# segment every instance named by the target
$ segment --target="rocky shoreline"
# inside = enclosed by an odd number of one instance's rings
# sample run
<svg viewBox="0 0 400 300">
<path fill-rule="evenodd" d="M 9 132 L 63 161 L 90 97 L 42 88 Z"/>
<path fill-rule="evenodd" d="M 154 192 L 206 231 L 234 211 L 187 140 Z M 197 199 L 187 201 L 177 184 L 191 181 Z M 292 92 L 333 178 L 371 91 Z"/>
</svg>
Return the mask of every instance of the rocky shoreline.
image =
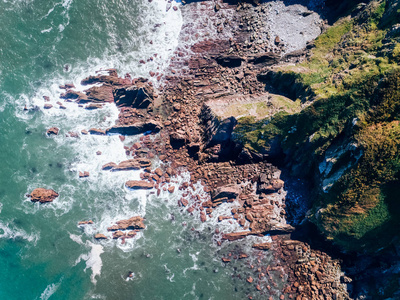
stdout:
<svg viewBox="0 0 400 300">
<path fill-rule="evenodd" d="M 190 172 L 190 181 L 182 183 L 178 188 L 183 194 L 176 206 L 185 208 L 189 214 L 198 213 L 202 223 L 216 213 L 214 209 L 223 203 L 236 203 L 237 207 L 218 216 L 218 222 L 237 222 L 243 230 L 238 232 L 221 232 L 215 229 L 219 244 L 242 239 L 244 243 L 249 235 L 259 236 L 272 235 L 272 242 L 253 244 L 254 251 L 271 251 L 276 259 L 271 265 L 251 266 L 259 278 L 248 277 L 245 281 L 254 286 L 255 292 L 272 290 L 270 285 L 263 286 L 262 278 L 276 273 L 282 279 L 283 287 L 278 294 L 270 294 L 269 299 L 330 299 L 349 299 L 346 284 L 352 281 L 342 273 L 338 261 L 300 241 L 290 240 L 290 234 L 295 228 L 286 222 L 286 193 L 279 169 L 268 161 L 268 155 L 261 155 L 251 151 L 234 141 L 232 133 L 237 121 L 234 117 L 223 118 L 215 112 L 215 107 L 222 103 L 229 106 L 238 97 L 250 102 L 256 99 L 268 99 L 272 96 L 258 76 L 277 63 L 296 63 L 305 58 L 312 45 L 311 41 L 321 33 L 324 23 L 316 13 L 301 5 L 285 6 L 284 2 L 262 3 L 242 3 L 234 4 L 217 1 L 190 2 L 181 7 L 184 23 L 180 37 L 180 43 L 168 69 L 162 74 L 151 70 L 149 79 L 125 77 L 119 78 L 115 69 L 107 70 L 107 74 L 91 76 L 82 81 L 82 85 L 98 84 L 83 92 L 78 92 L 69 84 L 59 87 L 66 90 L 59 96 L 61 101 L 75 102 L 84 109 L 101 109 L 105 103 L 113 102 L 121 109 L 115 125 L 109 128 L 89 128 L 79 133 L 69 133 L 69 136 L 119 134 L 121 139 L 126 135 L 144 134 L 138 143 L 125 147 L 127 161 L 111 162 L 103 166 L 103 172 L 133 170 L 142 170 L 139 180 L 125 182 L 127 187 L 133 189 L 155 189 L 159 195 L 162 190 L 174 193 L 176 188 L 170 184 L 172 178 L 186 171 Z M 108 229 L 114 239 L 132 238 L 145 226 L 140 216 L 133 216 L 129 219 L 119 221 Z M 205 197 L 193 196 L 194 183 L 202 182 Z M 152 161 L 157 156 L 162 163 L 160 167 L 152 169 Z M 45 104 L 44 109 L 66 109 L 60 101 L 58 108 Z M 59 134 L 59 128 L 49 128 L 47 135 Z M 97 233 L 95 239 L 107 239 L 106 233 Z M 286 29 L 276 23 L 279 15 L 283 24 L 289 24 Z M 295 16 L 300 20 L 296 24 L 288 21 Z M 224 263 L 230 263 L 230 257 L 221 257 Z M 291 36 L 295 27 L 298 32 L 296 39 Z M 240 254 L 238 258 L 247 259 L 248 254 Z M 78 225 L 86 226 L 91 221 L 84 221 Z M 86 171 L 80 177 L 90 176 Z"/>
</svg>

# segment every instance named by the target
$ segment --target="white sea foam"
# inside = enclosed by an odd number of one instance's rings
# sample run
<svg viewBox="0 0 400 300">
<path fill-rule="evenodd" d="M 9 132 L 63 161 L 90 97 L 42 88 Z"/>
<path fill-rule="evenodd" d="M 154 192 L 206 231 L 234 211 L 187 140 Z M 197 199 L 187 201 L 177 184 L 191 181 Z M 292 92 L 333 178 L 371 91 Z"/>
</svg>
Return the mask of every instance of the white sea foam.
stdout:
<svg viewBox="0 0 400 300">
<path fill-rule="evenodd" d="M 61 279 L 58 283 L 53 283 L 47 286 L 45 290 L 42 293 L 40 297 L 40 300 L 48 300 L 57 290 L 61 283 Z"/>
<path fill-rule="evenodd" d="M 89 268 L 93 271 L 90 277 L 93 284 L 96 284 L 97 281 L 96 276 L 101 276 L 102 261 L 100 256 L 104 251 L 102 245 L 93 243 L 89 241 L 83 242 L 81 237 L 70 233 L 70 239 L 81 245 L 85 245 L 87 248 L 91 248 L 90 252 L 86 254 L 81 254 L 75 262 L 75 266 L 82 260 L 86 260 L 86 266 L 84 270 L 85 272 Z"/>
<path fill-rule="evenodd" d="M 38 233 L 33 233 L 29 234 L 25 231 L 16 227 L 15 226 L 8 223 L 6 223 L 0 222 L 0 239 L 12 239 L 12 240 L 21 238 L 25 240 L 26 240 L 34 245 L 36 245 L 37 241 L 39 240 L 40 236 Z"/>
</svg>

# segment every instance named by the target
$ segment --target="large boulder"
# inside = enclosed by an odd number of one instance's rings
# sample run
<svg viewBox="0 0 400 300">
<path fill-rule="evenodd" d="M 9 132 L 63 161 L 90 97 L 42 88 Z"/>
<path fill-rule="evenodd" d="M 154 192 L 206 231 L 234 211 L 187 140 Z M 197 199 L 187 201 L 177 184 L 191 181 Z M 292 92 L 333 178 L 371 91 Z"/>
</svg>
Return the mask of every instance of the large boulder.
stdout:
<svg viewBox="0 0 400 300">
<path fill-rule="evenodd" d="M 81 103 L 90 102 L 97 102 L 101 103 L 108 102 L 110 103 L 114 101 L 113 92 L 113 87 L 109 85 L 105 85 L 99 86 L 95 86 L 85 91 L 88 98 L 84 99 L 79 99 L 80 104 Z"/>
<path fill-rule="evenodd" d="M 59 131 L 59 128 L 55 127 L 52 127 L 46 131 L 47 135 L 58 135 Z"/>
<path fill-rule="evenodd" d="M 61 100 L 62 99 L 71 100 L 75 100 L 79 102 L 85 102 L 88 98 L 86 94 L 81 92 L 74 91 L 70 89 L 60 95 Z"/>
<path fill-rule="evenodd" d="M 273 179 L 263 182 L 258 181 L 257 191 L 260 193 L 273 193 L 279 191 L 284 185 L 284 181 L 283 181 L 280 179 Z M 263 176 L 260 176 L 260 178 L 263 178 Z"/>
<path fill-rule="evenodd" d="M 279 62 L 280 58 L 281 57 L 277 54 L 272 52 L 267 52 L 263 53 L 255 54 L 254 55 L 248 58 L 248 62 L 255 64 L 262 64 L 268 66 L 273 65 Z"/>
<path fill-rule="evenodd" d="M 132 81 L 127 78 L 119 78 L 116 71 L 111 69 L 109 71 L 108 69 L 109 75 L 104 75 L 90 76 L 82 80 L 81 83 L 83 85 L 88 85 L 98 83 L 103 83 L 114 86 L 117 86 L 130 85 Z"/>
<path fill-rule="evenodd" d="M 234 241 L 245 238 L 247 236 L 252 234 L 253 233 L 248 231 L 244 231 L 242 232 L 238 232 L 223 234 L 222 236 L 222 240 Z"/>
<path fill-rule="evenodd" d="M 231 199 L 236 198 L 239 194 L 241 190 L 237 186 L 233 185 L 228 185 L 220 187 L 219 187 L 215 189 L 212 193 L 212 200 L 215 201 L 222 198 L 226 198 Z"/>
<path fill-rule="evenodd" d="M 144 218 L 143 218 L 139 216 L 135 216 L 129 219 L 117 221 L 117 225 L 114 225 L 108 228 L 109 231 L 123 230 L 144 229 L 145 227 L 144 222 Z"/>
<path fill-rule="evenodd" d="M 142 109 L 146 108 L 152 104 L 153 100 L 153 96 L 154 90 L 152 86 L 144 79 L 139 79 L 135 85 L 127 87 L 122 87 L 114 91 L 114 100 L 117 106 L 121 107 L 125 106 Z"/>
<path fill-rule="evenodd" d="M 160 131 L 162 127 L 162 123 L 158 121 L 154 120 L 149 120 L 145 121 L 139 121 L 133 124 L 127 125 L 116 125 L 112 127 L 107 129 L 106 133 L 118 133 L 124 135 L 135 135 L 144 133 L 149 131 L 154 132 L 158 132 Z"/>
<path fill-rule="evenodd" d="M 124 161 L 120 162 L 117 166 L 115 163 L 109 163 L 103 166 L 102 169 L 105 170 L 119 171 L 128 170 L 138 170 L 142 168 L 150 167 L 152 162 L 148 159 L 142 158 L 138 158 L 140 159 L 131 159 Z"/>
<path fill-rule="evenodd" d="M 131 181 L 127 181 L 125 184 L 128 188 L 135 189 L 152 189 L 154 186 L 155 185 L 151 182 L 146 181 L 142 181 L 130 180 Z"/>
<path fill-rule="evenodd" d="M 240 67 L 243 60 L 244 60 L 242 57 L 233 55 L 229 55 L 225 56 L 220 56 L 216 58 L 217 63 L 224 67 L 234 68 L 235 67 Z"/>
<path fill-rule="evenodd" d="M 60 195 L 52 189 L 37 188 L 33 190 L 29 196 L 30 197 L 32 202 L 37 202 L 44 203 L 51 202 Z"/>
</svg>

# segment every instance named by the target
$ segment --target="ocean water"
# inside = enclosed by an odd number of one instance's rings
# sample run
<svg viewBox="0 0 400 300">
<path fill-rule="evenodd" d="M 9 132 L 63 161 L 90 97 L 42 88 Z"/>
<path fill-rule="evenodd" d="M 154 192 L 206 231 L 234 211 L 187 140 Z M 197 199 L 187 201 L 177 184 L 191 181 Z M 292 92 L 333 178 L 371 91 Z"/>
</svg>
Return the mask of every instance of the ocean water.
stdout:
<svg viewBox="0 0 400 300">
<path fill-rule="evenodd" d="M 67 132 L 76 132 L 93 127 L 106 128 L 113 124 L 119 112 L 112 103 L 99 110 L 87 111 L 73 103 L 64 103 L 67 109 L 58 109 L 60 84 L 72 83 L 81 90 L 80 80 L 100 70 L 116 68 L 119 74 L 148 77 L 149 71 L 161 71 L 167 66 L 177 44 L 182 21 L 181 10 L 166 9 L 171 5 L 163 0 L 85 0 L 0 0 L 0 159 L 2 163 L 0 173 L 0 299 L 245 299 L 249 295 L 264 296 L 244 280 L 253 273 L 250 264 L 267 263 L 273 258 L 265 256 L 223 264 L 220 259 L 230 252 L 260 255 L 249 248 L 251 243 L 225 243 L 219 248 L 216 243 L 220 236 L 214 234 L 216 218 L 201 224 L 197 215 L 191 216 L 176 206 L 180 193 L 156 195 L 152 192 L 130 191 L 123 186 L 126 180 L 139 178 L 138 171 L 120 172 L 106 172 L 101 170 L 102 165 L 111 161 L 117 162 L 127 159 L 123 147 L 139 140 L 140 136 L 129 137 L 123 142 L 116 136 L 88 136 L 69 137 Z M 136 215 L 144 216 L 147 228 L 124 244 L 119 240 L 95 241 L 92 236 L 97 233 L 108 234 L 106 228 L 115 222 Z M 47 204 L 32 203 L 25 195 L 37 187 L 52 188 L 61 194 L 54 202 Z M 224 231 L 229 232 L 239 228 L 225 220 L 217 225 Z M 48 137 L 44 132 L 53 125 L 61 128 L 58 136 Z M 188 180 L 189 174 L 183 173 L 172 182 L 177 186 L 184 180 Z M 44 101 L 43 96 L 48 96 L 54 107 L 48 110 L 43 109 Z M 90 177 L 83 179 L 78 178 L 79 171 L 90 171 Z M 78 226 L 78 221 L 93 220 L 94 225 Z M 132 280 L 125 280 L 129 271 L 135 273 Z M 202 195 L 201 185 L 197 185 L 195 193 Z M 154 58 L 144 65 L 138 61 Z M 225 205 L 218 210 L 231 209 Z"/>
</svg>

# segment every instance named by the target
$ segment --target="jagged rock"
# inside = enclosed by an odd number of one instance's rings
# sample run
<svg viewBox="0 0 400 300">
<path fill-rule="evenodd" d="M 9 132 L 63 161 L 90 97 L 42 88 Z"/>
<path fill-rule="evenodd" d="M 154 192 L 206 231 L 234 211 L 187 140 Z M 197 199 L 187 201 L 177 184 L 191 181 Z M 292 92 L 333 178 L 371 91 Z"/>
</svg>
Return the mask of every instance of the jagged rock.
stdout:
<svg viewBox="0 0 400 300">
<path fill-rule="evenodd" d="M 139 121 L 133 124 L 129 125 L 116 125 L 106 130 L 107 133 L 118 133 L 124 135 L 135 135 L 147 132 L 147 131 L 158 132 L 160 131 L 162 127 L 162 123 L 158 121 L 154 120 L 149 120 L 145 121 Z"/>
<path fill-rule="evenodd" d="M 114 231 L 112 235 L 113 239 L 117 239 L 124 236 L 124 233 L 121 231 Z"/>
<path fill-rule="evenodd" d="M 237 232 L 225 234 L 222 235 L 222 240 L 234 241 L 237 240 L 245 238 L 247 236 L 252 234 L 252 232 L 246 231 L 244 232 Z"/>
<path fill-rule="evenodd" d="M 145 79 L 140 79 L 136 84 L 132 86 L 119 88 L 114 91 L 114 100 L 117 106 L 121 107 L 126 106 L 142 109 L 146 108 L 152 104 L 153 100 L 153 96 L 154 90 Z"/>
<path fill-rule="evenodd" d="M 103 105 L 98 103 L 92 103 L 90 104 L 86 106 L 85 105 L 85 109 L 90 110 L 100 109 L 103 108 Z"/>
<path fill-rule="evenodd" d="M 108 231 L 125 230 L 131 229 L 129 230 L 138 229 L 144 229 L 145 227 L 144 222 L 144 218 L 143 218 L 139 216 L 134 216 L 129 219 L 117 221 L 117 224 L 107 228 Z"/>
<path fill-rule="evenodd" d="M 175 148 L 179 148 L 183 146 L 186 143 L 187 139 L 186 133 L 181 130 L 179 130 L 172 132 L 170 135 L 170 142 L 172 147 Z"/>
<path fill-rule="evenodd" d="M 227 185 L 225 186 L 219 187 L 212 192 L 212 200 L 213 202 L 217 200 L 222 198 L 226 198 L 230 199 L 235 198 L 239 195 L 240 191 L 240 190 L 237 186 L 233 185 Z"/>
<path fill-rule="evenodd" d="M 154 173 L 158 175 L 160 178 L 163 174 L 163 173 L 161 169 L 159 168 L 158 168 L 154 170 Z"/>
<path fill-rule="evenodd" d="M 87 100 L 88 98 L 86 94 L 81 92 L 71 90 L 67 90 L 66 92 L 61 94 L 60 97 L 62 99 L 71 100 L 75 100 L 79 102 L 83 102 Z"/>
<path fill-rule="evenodd" d="M 59 131 L 59 128 L 55 127 L 52 127 L 46 131 L 47 135 L 58 135 Z"/>
<path fill-rule="evenodd" d="M 32 202 L 38 202 L 42 203 L 51 202 L 60 195 L 52 189 L 37 188 L 33 190 L 29 196 L 30 197 Z"/>
<path fill-rule="evenodd" d="M 294 227 L 288 224 L 286 224 L 275 222 L 277 223 L 270 223 L 269 226 L 269 230 L 262 232 L 265 234 L 287 234 L 292 232 L 296 229 Z"/>
<path fill-rule="evenodd" d="M 113 90 L 112 86 L 108 85 L 104 85 L 100 86 L 95 86 L 85 91 L 86 93 L 86 99 L 79 99 L 79 103 L 92 102 L 98 102 L 102 103 L 106 102 L 110 103 L 114 101 Z"/>
<path fill-rule="evenodd" d="M 240 67 L 244 59 L 242 57 L 233 55 L 228 55 L 226 56 L 220 56 L 216 58 L 217 63 L 224 67 L 234 68 L 236 67 Z"/>
<path fill-rule="evenodd" d="M 97 234 L 93 237 L 98 240 L 103 239 L 107 239 L 107 237 L 103 234 Z"/>
<path fill-rule="evenodd" d="M 155 185 L 151 182 L 146 181 L 142 181 L 130 180 L 131 181 L 127 181 L 125 184 L 128 188 L 135 189 L 152 189 L 154 186 Z"/>
<path fill-rule="evenodd" d="M 263 250 L 269 250 L 271 247 L 271 243 L 266 242 L 266 243 L 253 244 L 255 245 L 251 246 L 256 249 Z"/>
<path fill-rule="evenodd" d="M 106 135 L 106 131 L 101 129 L 95 128 L 91 128 L 90 130 L 89 128 L 89 132 L 90 134 L 101 135 Z"/>
<path fill-rule="evenodd" d="M 93 224 L 95 223 L 91 220 L 87 220 L 89 221 L 82 221 L 78 222 L 78 225 L 86 225 Z"/>
<path fill-rule="evenodd" d="M 111 75 L 106 75 L 90 76 L 82 80 L 81 83 L 83 85 L 87 85 L 97 83 L 105 83 L 112 86 L 116 86 L 129 85 L 132 83 L 129 79 L 119 78 L 115 70 L 112 70 L 108 72 Z"/>
<path fill-rule="evenodd" d="M 272 52 L 265 52 L 267 53 L 262 53 L 254 55 L 248 58 L 248 62 L 255 64 L 263 64 L 268 66 L 273 65 L 279 62 L 280 58 L 281 57 L 277 54 Z"/>
<path fill-rule="evenodd" d="M 113 162 L 109 162 L 111 163 L 108 163 L 102 166 L 102 170 L 110 170 L 118 166 L 117 165 L 117 164 Z"/>
<path fill-rule="evenodd" d="M 146 168 L 151 166 L 151 161 L 148 159 L 144 158 L 140 158 L 138 159 L 131 159 L 124 161 L 121 162 L 117 165 L 116 163 L 112 162 L 106 164 L 102 166 L 102 170 L 122 171 L 125 170 L 138 170 L 142 168 Z"/>
<path fill-rule="evenodd" d="M 281 189 L 284 185 L 284 181 L 283 181 L 279 179 L 273 179 L 269 181 L 269 183 L 259 183 L 257 187 L 257 191 L 260 193 L 272 193 L 276 192 Z"/>
<path fill-rule="evenodd" d="M 54 106 L 51 104 L 46 103 L 45 105 L 44 103 L 44 109 L 50 109 Z"/>
<path fill-rule="evenodd" d="M 132 170 L 139 170 L 141 167 L 138 161 L 134 159 L 129 159 L 131 160 L 124 161 L 119 163 L 119 164 L 112 168 L 112 171 Z"/>
<path fill-rule="evenodd" d="M 90 173 L 86 171 L 82 172 L 79 172 L 79 178 L 83 178 L 91 176 L 90 175 Z"/>
</svg>

